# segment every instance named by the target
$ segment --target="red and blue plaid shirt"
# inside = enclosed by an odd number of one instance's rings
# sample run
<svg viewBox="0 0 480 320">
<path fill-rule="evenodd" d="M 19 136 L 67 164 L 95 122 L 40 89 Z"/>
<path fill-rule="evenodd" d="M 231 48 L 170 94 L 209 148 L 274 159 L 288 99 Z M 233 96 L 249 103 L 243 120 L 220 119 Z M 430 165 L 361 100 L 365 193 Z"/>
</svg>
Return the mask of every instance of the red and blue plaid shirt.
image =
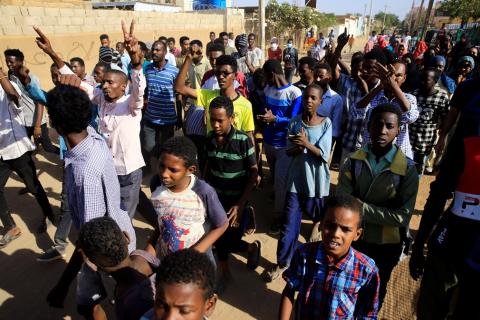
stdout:
<svg viewBox="0 0 480 320">
<path fill-rule="evenodd" d="M 302 245 L 296 251 L 289 268 L 283 273 L 283 277 L 291 289 L 299 292 L 295 305 L 295 319 L 376 319 L 378 311 L 378 296 L 379 280 L 378 269 L 372 259 L 350 247 L 347 255 L 335 264 L 330 263 L 325 254 L 322 242 L 315 242 Z"/>
</svg>

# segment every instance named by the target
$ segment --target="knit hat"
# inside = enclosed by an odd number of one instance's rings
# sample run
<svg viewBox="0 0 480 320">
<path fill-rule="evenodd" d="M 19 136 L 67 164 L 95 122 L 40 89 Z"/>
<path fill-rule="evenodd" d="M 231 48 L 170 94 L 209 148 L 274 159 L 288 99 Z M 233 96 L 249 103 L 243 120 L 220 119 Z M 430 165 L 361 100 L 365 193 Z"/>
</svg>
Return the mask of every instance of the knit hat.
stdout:
<svg viewBox="0 0 480 320">
<path fill-rule="evenodd" d="M 475 68 L 475 63 L 473 58 L 469 56 L 464 56 L 459 59 L 458 64 L 460 64 L 465 61 L 469 63 L 470 63 L 472 69 Z"/>
<path fill-rule="evenodd" d="M 240 34 L 242 35 L 238 35 L 235 39 L 235 46 L 238 52 L 241 57 L 245 56 L 247 53 L 247 35 L 245 34 Z"/>
<path fill-rule="evenodd" d="M 99 50 L 99 60 L 102 62 L 106 63 L 110 63 L 112 62 L 113 54 L 113 49 L 112 49 L 108 47 L 101 46 Z"/>
</svg>

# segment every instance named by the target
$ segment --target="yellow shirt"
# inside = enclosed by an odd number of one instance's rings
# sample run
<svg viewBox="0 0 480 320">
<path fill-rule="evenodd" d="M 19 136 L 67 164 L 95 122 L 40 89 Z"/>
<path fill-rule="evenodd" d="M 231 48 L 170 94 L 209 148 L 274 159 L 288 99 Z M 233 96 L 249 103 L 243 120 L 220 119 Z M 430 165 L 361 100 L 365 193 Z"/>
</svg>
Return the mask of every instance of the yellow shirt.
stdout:
<svg viewBox="0 0 480 320">
<path fill-rule="evenodd" d="M 233 101 L 234 113 L 234 125 L 237 130 L 241 130 L 245 132 L 254 131 L 254 122 L 253 117 L 252 106 L 250 102 L 243 96 L 239 95 L 237 99 Z M 207 120 L 207 132 L 212 130 L 209 118 L 209 106 L 211 101 L 215 98 L 220 95 L 220 90 L 196 89 L 197 96 L 197 100 L 196 105 L 204 107 Z"/>
</svg>

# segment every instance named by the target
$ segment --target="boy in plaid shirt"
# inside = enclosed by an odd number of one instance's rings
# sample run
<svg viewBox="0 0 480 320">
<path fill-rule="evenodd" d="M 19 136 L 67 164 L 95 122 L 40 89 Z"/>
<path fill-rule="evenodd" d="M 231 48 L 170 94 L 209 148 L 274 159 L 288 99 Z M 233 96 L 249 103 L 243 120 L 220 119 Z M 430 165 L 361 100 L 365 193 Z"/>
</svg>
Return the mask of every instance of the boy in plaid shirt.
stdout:
<svg viewBox="0 0 480 320">
<path fill-rule="evenodd" d="M 434 68 L 427 68 L 422 73 L 419 88 L 411 93 L 417 98 L 417 105 L 419 112 L 419 116 L 417 120 L 409 125 L 410 143 L 411 143 L 414 159 L 417 164 L 417 169 L 420 175 L 423 173 L 425 161 L 432 151 L 434 145 L 436 140 L 437 133 L 437 129 L 445 117 L 448 111 L 449 102 L 448 93 L 443 89 L 436 85 L 441 74 Z"/>
<path fill-rule="evenodd" d="M 362 204 L 356 199 L 349 195 L 333 196 L 327 203 L 327 210 L 322 225 L 322 242 L 313 242 L 302 245 L 297 250 L 289 268 L 283 273 L 283 277 L 287 283 L 282 294 L 279 319 L 286 320 L 291 316 L 295 291 L 299 291 L 295 305 L 295 319 L 376 319 L 378 311 L 379 276 L 377 268 L 373 260 L 351 247 L 351 243 L 359 238 L 362 232 Z"/>
</svg>

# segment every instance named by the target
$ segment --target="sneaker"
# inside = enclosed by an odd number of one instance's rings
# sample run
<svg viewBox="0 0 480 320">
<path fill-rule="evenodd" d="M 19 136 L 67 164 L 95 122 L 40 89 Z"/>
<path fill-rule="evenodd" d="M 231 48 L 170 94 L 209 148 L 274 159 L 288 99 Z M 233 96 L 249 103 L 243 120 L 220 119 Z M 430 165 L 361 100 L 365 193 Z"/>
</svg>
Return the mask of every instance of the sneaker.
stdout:
<svg viewBox="0 0 480 320">
<path fill-rule="evenodd" d="M 287 268 L 286 266 L 284 267 L 278 266 L 280 265 L 275 265 L 275 266 L 268 270 L 264 275 L 264 281 L 269 282 L 271 282 L 276 279 L 280 277 L 282 274 Z"/>
<path fill-rule="evenodd" d="M 272 223 L 268 232 L 268 234 L 272 235 L 276 235 L 280 234 L 282 226 L 282 224 L 277 220 Z"/>
<path fill-rule="evenodd" d="M 66 256 L 65 252 L 60 250 L 56 247 L 52 247 L 37 258 L 37 261 L 40 262 L 49 262 L 55 260 L 64 258 Z"/>
</svg>

